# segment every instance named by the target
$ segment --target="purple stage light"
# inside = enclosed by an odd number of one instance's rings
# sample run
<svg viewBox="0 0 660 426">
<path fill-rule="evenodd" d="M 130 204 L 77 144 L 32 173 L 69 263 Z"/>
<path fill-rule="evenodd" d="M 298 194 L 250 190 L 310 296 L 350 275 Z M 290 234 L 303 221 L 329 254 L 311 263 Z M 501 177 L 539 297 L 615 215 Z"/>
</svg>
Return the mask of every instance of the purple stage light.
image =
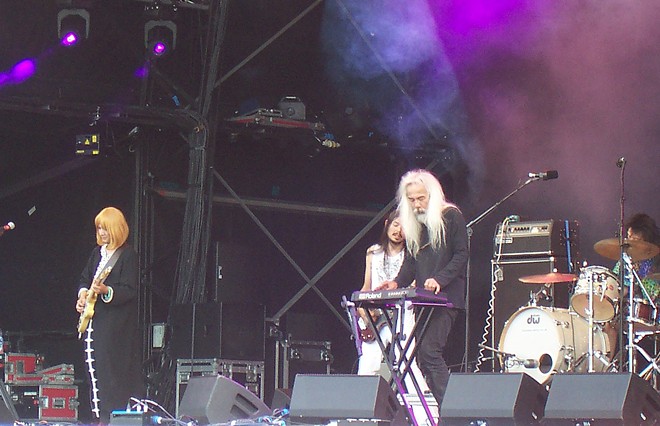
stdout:
<svg viewBox="0 0 660 426">
<path fill-rule="evenodd" d="M 79 39 L 78 35 L 74 32 L 68 32 L 63 36 L 61 40 L 61 44 L 68 47 L 77 44 L 77 43 Z"/>
<path fill-rule="evenodd" d="M 16 84 L 20 84 L 34 75 L 36 68 L 36 60 L 28 58 L 21 61 L 15 64 L 9 72 L 0 73 L 0 86 Z"/>
<path fill-rule="evenodd" d="M 167 51 L 168 49 L 166 44 L 160 41 L 155 43 L 152 49 L 153 54 L 156 56 L 160 56 L 164 55 Z"/>
<path fill-rule="evenodd" d="M 19 83 L 26 80 L 32 76 L 35 72 L 36 67 L 34 60 L 30 59 L 24 59 L 13 66 L 11 73 L 11 77 L 14 82 Z"/>
</svg>

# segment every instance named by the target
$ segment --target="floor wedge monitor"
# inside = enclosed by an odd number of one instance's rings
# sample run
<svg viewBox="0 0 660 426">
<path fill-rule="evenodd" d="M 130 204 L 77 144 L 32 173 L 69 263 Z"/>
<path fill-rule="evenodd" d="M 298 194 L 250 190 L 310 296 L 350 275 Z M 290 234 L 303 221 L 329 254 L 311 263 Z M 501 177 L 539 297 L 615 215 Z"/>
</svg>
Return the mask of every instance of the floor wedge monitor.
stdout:
<svg viewBox="0 0 660 426">
<path fill-rule="evenodd" d="M 543 411 L 548 394 L 544 387 L 528 375 L 524 373 L 452 373 L 448 385 L 441 407 L 440 416 L 444 425 L 464 425 L 485 423 L 489 425 L 523 425 L 538 424 L 543 415 Z"/>
<path fill-rule="evenodd" d="M 215 375 L 213 376 L 199 376 L 191 377 L 186 388 L 179 407 L 179 417 L 186 416 L 194 419 L 200 425 L 221 423 L 239 419 L 257 419 L 258 417 L 271 414 L 270 408 L 255 395 L 239 384 L 223 376 Z"/>
<path fill-rule="evenodd" d="M 660 397 L 650 384 L 635 374 L 631 373 L 592 373 L 588 374 L 565 374 L 555 375 L 552 381 L 545 411 L 544 425 L 573 425 L 577 423 L 596 421 L 595 424 L 622 425 L 638 425 L 657 424 L 660 420 Z"/>
<path fill-rule="evenodd" d="M 332 420 L 351 419 L 376 419 L 396 424 L 405 411 L 399 402 L 393 390 L 381 376 L 333 375 L 298 374 L 295 380 L 291 398 L 290 413 L 291 420 L 304 423 L 325 422 Z"/>
</svg>

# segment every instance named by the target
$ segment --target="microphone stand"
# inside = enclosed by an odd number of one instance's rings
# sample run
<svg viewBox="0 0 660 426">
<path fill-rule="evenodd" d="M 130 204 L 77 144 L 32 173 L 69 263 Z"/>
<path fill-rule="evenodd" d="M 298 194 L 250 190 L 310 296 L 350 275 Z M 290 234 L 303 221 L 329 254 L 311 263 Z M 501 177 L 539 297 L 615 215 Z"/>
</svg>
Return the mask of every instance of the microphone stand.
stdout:
<svg viewBox="0 0 660 426">
<path fill-rule="evenodd" d="M 465 343 L 463 372 L 466 372 L 469 364 L 469 329 L 470 307 L 470 292 L 471 270 L 471 240 L 473 232 L 473 226 L 479 223 L 488 215 L 503 203 L 518 192 L 523 188 L 532 182 L 543 179 L 540 177 L 531 177 L 521 184 L 514 190 L 498 201 L 467 224 L 466 225 L 468 238 L 467 245 L 468 255 L 466 277 L 465 330 Z"/>
<path fill-rule="evenodd" d="M 620 178 L 620 206 L 619 229 L 619 242 L 620 250 L 618 278 L 621 286 L 625 290 L 625 277 L 626 265 L 624 257 L 626 247 L 624 247 L 625 233 L 624 215 L 625 195 L 625 158 L 622 158 L 617 161 L 617 166 L 621 169 Z M 628 367 L 626 371 L 621 367 L 621 371 L 634 372 L 633 356 L 634 352 L 633 345 L 634 342 L 632 316 L 632 311 L 628 312 L 628 320 L 624 321 L 624 315 L 625 297 L 620 297 L 619 310 L 620 315 L 619 322 L 619 365 L 623 367 L 623 356 L 625 345 L 624 346 L 623 326 L 625 322 L 628 324 L 628 345 L 627 343 Z M 634 294 L 634 282 L 631 278 L 629 289 L 629 309 L 632 309 Z"/>
</svg>

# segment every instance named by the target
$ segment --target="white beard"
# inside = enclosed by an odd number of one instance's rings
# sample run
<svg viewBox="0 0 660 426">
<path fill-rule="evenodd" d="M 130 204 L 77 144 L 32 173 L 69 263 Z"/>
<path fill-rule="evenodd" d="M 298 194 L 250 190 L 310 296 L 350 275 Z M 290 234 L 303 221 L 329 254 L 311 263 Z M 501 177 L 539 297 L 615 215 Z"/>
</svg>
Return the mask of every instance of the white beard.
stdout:
<svg viewBox="0 0 660 426">
<path fill-rule="evenodd" d="M 426 225 L 426 218 L 427 220 L 426 212 L 416 212 L 415 215 L 418 222 L 422 224 Z"/>
</svg>

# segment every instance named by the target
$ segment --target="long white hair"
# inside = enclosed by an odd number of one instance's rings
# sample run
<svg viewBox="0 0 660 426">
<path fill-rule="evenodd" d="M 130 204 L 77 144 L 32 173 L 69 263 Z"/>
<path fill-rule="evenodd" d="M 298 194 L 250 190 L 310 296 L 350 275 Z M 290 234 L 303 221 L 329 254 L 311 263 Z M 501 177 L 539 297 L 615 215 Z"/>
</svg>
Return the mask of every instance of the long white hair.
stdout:
<svg viewBox="0 0 660 426">
<path fill-rule="evenodd" d="M 429 242 L 432 248 L 439 249 L 445 242 L 445 222 L 442 213 L 449 208 L 458 208 L 453 204 L 447 201 L 441 185 L 437 178 L 427 170 L 416 169 L 408 172 L 402 176 L 397 193 L 398 207 L 400 215 L 400 221 L 405 234 L 407 248 L 414 258 L 421 249 L 420 245 L 422 225 L 418 220 L 413 209 L 412 203 L 408 200 L 406 192 L 409 185 L 415 183 L 422 184 L 428 193 L 428 206 L 426 210 L 426 224 L 429 235 Z"/>
</svg>

